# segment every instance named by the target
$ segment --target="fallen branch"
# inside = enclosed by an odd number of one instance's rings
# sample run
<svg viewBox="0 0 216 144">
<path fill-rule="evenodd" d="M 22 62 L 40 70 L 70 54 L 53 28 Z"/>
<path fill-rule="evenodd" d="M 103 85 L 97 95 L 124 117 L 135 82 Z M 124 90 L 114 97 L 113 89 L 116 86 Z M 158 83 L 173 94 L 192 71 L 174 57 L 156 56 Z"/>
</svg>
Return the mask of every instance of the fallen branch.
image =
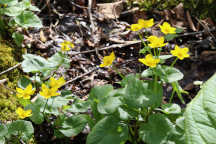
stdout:
<svg viewBox="0 0 216 144">
<path fill-rule="evenodd" d="M 2 75 L 16 68 L 22 64 L 20 63 L 16 64 L 15 66 L 11 67 L 8 69 L 0 73 L 0 75 Z"/>
<path fill-rule="evenodd" d="M 204 33 L 206 33 L 206 30 L 204 30 L 202 31 L 194 32 L 186 33 L 178 35 L 178 37 L 181 37 L 186 36 L 199 34 Z M 211 28 L 213 29 L 209 29 L 208 32 L 211 32 L 216 31 L 216 28 Z"/>
<path fill-rule="evenodd" d="M 135 44 L 141 43 L 141 41 L 139 40 L 137 41 L 133 41 L 127 42 L 123 44 L 114 44 L 110 46 L 106 47 L 105 47 L 98 49 L 98 51 L 107 50 L 109 49 L 120 48 Z M 93 53 L 91 52 L 96 52 L 96 49 L 92 50 L 88 50 L 88 51 L 77 52 L 70 55 L 71 56 L 80 54 Z"/>
<path fill-rule="evenodd" d="M 70 80 L 65 83 L 62 87 L 66 85 L 79 79 L 93 72 L 99 68 L 97 67 L 93 69 L 88 72 L 85 73 Z"/>
</svg>

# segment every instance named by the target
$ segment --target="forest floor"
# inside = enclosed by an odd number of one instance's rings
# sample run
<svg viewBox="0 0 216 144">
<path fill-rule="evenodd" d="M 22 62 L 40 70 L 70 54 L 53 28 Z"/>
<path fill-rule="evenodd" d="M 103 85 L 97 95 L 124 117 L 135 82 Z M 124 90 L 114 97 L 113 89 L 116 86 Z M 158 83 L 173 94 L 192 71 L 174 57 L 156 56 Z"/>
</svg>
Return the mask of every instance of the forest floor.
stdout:
<svg viewBox="0 0 216 144">
<path fill-rule="evenodd" d="M 40 29 L 30 29 L 25 36 L 24 45 L 32 45 L 31 49 L 28 49 L 28 53 L 38 54 L 45 57 L 50 57 L 60 48 L 59 44 L 65 40 L 71 41 L 75 44 L 75 48 L 68 52 L 71 60 L 71 66 L 69 70 L 61 69 L 55 74 L 63 75 L 67 82 L 64 88 L 73 92 L 73 94 L 79 96 L 83 99 L 87 99 L 90 89 L 95 86 L 107 84 L 111 84 L 115 87 L 119 87 L 118 81 L 122 79 L 115 71 L 109 68 L 98 68 L 104 56 L 109 55 L 113 50 L 117 58 L 114 64 L 123 75 L 134 73 L 141 73 L 146 67 L 137 60 L 145 56 L 138 52 L 143 46 L 136 32 L 132 32 L 128 30 L 131 24 L 136 23 L 139 18 L 146 19 L 154 18 L 155 24 L 150 32 L 151 33 L 158 36 L 160 35 L 158 25 L 165 21 L 169 22 L 172 26 L 180 28 L 184 30 L 175 40 L 171 41 L 169 45 L 165 47 L 162 54 L 167 54 L 173 48 L 175 44 L 190 48 L 190 57 L 182 61 L 178 61 L 175 66 L 183 72 L 184 78 L 180 82 L 181 87 L 190 94 L 183 95 L 184 99 L 187 103 L 196 95 L 199 90 L 199 85 L 195 85 L 193 81 L 205 81 L 211 77 L 216 71 L 216 32 L 215 23 L 209 18 L 202 20 L 192 16 L 189 11 L 185 10 L 181 3 L 172 9 L 162 11 L 154 10 L 150 12 L 140 11 L 137 7 L 129 9 L 125 7 L 125 3 L 122 1 L 110 3 L 101 3 L 95 2 L 91 5 L 81 0 L 78 2 L 66 1 L 56 1 L 48 3 L 42 7 L 38 15 L 43 22 L 44 27 Z M 36 127 L 36 131 L 40 131 L 35 136 L 36 141 L 41 144 L 50 140 L 50 143 L 70 143 L 83 144 L 85 135 L 81 134 L 74 138 L 74 140 L 54 140 L 52 136 L 54 132 L 45 124 Z M 164 103 L 169 100 L 172 91 L 171 87 L 167 86 L 164 89 Z M 185 107 L 179 100 L 176 95 L 173 101 Z M 35 5 L 42 6 L 36 2 Z M 168 65 L 172 61 L 167 61 Z"/>
</svg>

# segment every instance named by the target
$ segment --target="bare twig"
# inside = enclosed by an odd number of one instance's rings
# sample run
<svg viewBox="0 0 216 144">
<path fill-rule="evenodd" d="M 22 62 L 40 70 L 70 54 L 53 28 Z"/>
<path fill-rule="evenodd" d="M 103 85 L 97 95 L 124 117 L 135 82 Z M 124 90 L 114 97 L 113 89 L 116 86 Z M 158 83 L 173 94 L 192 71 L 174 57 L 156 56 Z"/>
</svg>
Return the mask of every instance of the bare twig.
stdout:
<svg viewBox="0 0 216 144">
<path fill-rule="evenodd" d="M 209 33 L 214 40 L 216 40 L 215 36 L 211 33 L 210 28 L 206 25 L 200 20 L 196 17 L 196 20 L 203 26 L 204 30 L 205 31 Z"/>
<path fill-rule="evenodd" d="M 141 43 L 141 40 L 137 40 L 139 41 L 130 41 L 123 44 L 114 44 L 110 46 L 106 47 L 105 47 L 98 49 L 98 51 L 107 50 L 109 49 L 120 48 L 135 44 Z M 91 53 L 96 51 L 96 49 L 92 50 L 87 50 L 89 51 L 76 52 L 76 53 L 69 55 L 71 56 L 81 54 Z"/>
<path fill-rule="evenodd" d="M 16 64 L 15 66 L 11 67 L 8 69 L 0 73 L 0 75 L 4 74 L 16 68 L 22 64 L 20 63 Z"/>
<path fill-rule="evenodd" d="M 93 72 L 99 68 L 97 67 L 93 69 L 88 72 L 85 73 L 70 80 L 66 82 L 63 86 L 64 86 L 79 79 Z"/>
<path fill-rule="evenodd" d="M 75 6 L 79 8 L 86 9 L 88 9 L 88 7 L 81 6 L 77 4 L 70 0 L 69 1 L 70 3 Z"/>
<path fill-rule="evenodd" d="M 201 33 L 205 33 L 206 31 L 207 30 L 202 30 L 204 31 L 192 32 L 186 33 L 178 35 L 178 37 L 188 36 L 193 35 L 200 34 Z M 216 28 L 213 28 L 208 30 L 209 32 L 216 31 Z"/>
</svg>

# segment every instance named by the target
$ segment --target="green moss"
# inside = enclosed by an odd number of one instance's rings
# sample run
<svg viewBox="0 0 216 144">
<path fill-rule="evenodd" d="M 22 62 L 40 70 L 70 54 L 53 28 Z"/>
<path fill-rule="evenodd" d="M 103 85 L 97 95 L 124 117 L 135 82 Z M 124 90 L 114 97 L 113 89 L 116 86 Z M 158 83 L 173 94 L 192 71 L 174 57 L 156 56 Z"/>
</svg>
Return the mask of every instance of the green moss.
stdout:
<svg viewBox="0 0 216 144">
<path fill-rule="evenodd" d="M 13 120 L 17 119 L 17 115 L 16 117 L 15 111 L 18 105 L 18 102 L 15 95 L 13 91 L 15 90 L 17 83 L 18 79 L 20 78 L 22 74 L 20 70 L 16 68 L 17 69 L 15 69 L 0 76 L 0 80 L 4 79 L 8 79 L 7 80 L 3 85 L 0 85 L 0 121 L 4 121 Z M 14 47 L 15 48 L 10 47 L 9 45 L 2 41 L 0 41 L 0 72 L 1 72 L 15 65 L 19 62 L 21 61 L 22 54 L 22 50 L 23 49 Z"/>
</svg>

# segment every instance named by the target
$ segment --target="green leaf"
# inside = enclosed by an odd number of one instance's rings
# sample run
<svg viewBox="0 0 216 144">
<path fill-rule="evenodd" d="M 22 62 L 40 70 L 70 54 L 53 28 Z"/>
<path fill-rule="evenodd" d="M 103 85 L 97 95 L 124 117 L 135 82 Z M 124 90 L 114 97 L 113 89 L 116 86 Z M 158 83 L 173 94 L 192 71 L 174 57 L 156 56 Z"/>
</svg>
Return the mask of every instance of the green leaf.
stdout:
<svg viewBox="0 0 216 144">
<path fill-rule="evenodd" d="M 91 90 L 89 98 L 91 104 L 91 108 L 94 116 L 96 119 L 97 122 L 99 120 L 104 117 L 98 112 L 98 108 L 97 107 L 98 103 L 102 101 L 104 98 L 108 96 L 108 95 L 113 89 L 112 85 L 105 85 L 103 86 L 97 86 L 92 89 Z"/>
<path fill-rule="evenodd" d="M 4 137 L 0 137 L 0 144 L 5 144 L 5 142 L 6 142 Z"/>
<path fill-rule="evenodd" d="M 121 142 L 125 142 L 128 138 L 129 132 L 128 134 L 128 129 L 126 125 L 120 123 L 119 119 L 118 119 L 115 117 L 111 116 L 107 116 L 102 119 L 95 125 L 90 133 L 87 137 L 87 141 L 86 144 L 120 144 Z"/>
<path fill-rule="evenodd" d="M 155 107 L 160 106 L 161 101 L 163 92 L 162 87 L 159 83 L 155 83 L 152 81 L 145 83 L 134 76 L 130 76 L 126 79 L 128 79 L 128 83 L 126 86 L 125 94 L 123 97 L 123 103 L 127 104 L 130 108 L 136 109 L 146 107 L 144 108 L 151 107 Z"/>
<path fill-rule="evenodd" d="M 42 72 L 47 70 L 48 68 L 49 70 L 49 65 L 48 61 L 44 58 L 43 57 L 31 54 L 25 54 L 24 56 L 23 54 L 24 61 L 22 63 L 22 67 L 23 71 L 28 73 L 29 72 Z"/>
<path fill-rule="evenodd" d="M 136 109 L 144 106 L 143 104 L 147 101 L 149 101 L 149 99 L 146 95 L 146 93 L 148 85 L 137 78 L 136 77 L 135 75 L 130 75 L 126 77 L 128 83 L 127 83 L 125 91 L 125 94 L 123 98 L 123 103 L 127 104 L 130 108 L 134 108 Z"/>
<path fill-rule="evenodd" d="M 160 75 L 161 80 L 167 83 L 170 83 L 178 81 L 182 79 L 184 75 L 177 69 L 173 67 L 167 66 L 161 66 L 159 65 L 156 69 L 156 73 L 159 77 Z"/>
<path fill-rule="evenodd" d="M 161 63 L 165 63 L 166 60 L 173 57 L 173 55 L 161 55 L 159 56 L 160 62 Z"/>
<path fill-rule="evenodd" d="M 63 123 L 61 128 L 59 130 L 61 133 L 68 137 L 73 137 L 77 135 L 83 130 L 86 125 L 88 121 L 87 120 L 88 115 L 81 114 L 79 115 L 75 115 L 66 119 L 65 119 L 64 123 Z"/>
<path fill-rule="evenodd" d="M 17 46 L 21 47 L 22 43 L 24 39 L 24 36 L 22 34 L 14 32 L 12 35 L 12 37 L 15 42 Z"/>
<path fill-rule="evenodd" d="M 150 144 L 163 144 L 167 143 L 167 138 L 168 138 L 170 133 L 173 129 L 174 128 L 172 124 L 169 119 L 164 116 L 165 115 L 159 114 L 153 114 L 152 116 L 151 114 L 148 120 L 148 123 L 141 124 L 139 131 L 139 136 L 143 141 L 144 142 Z"/>
<path fill-rule="evenodd" d="M 14 5 L 18 3 L 18 0 L 1 0 L 0 3 L 1 4 Z"/>
<path fill-rule="evenodd" d="M 181 28 L 176 28 L 176 33 L 182 33 L 184 30 Z"/>
<path fill-rule="evenodd" d="M 58 97 L 55 97 L 48 99 L 47 105 L 45 111 L 45 113 L 53 114 L 55 115 L 59 115 L 59 110 L 64 108 L 63 107 L 63 106 L 67 105 L 71 99 L 69 99 L 66 97 L 60 96 L 56 96 Z"/>
<path fill-rule="evenodd" d="M 185 132 L 184 128 L 185 126 L 184 117 L 178 117 L 180 118 L 176 119 L 176 123 L 174 131 L 172 131 L 171 136 L 170 135 L 169 140 L 176 142 L 174 143 L 177 144 L 186 144 L 185 137 Z"/>
<path fill-rule="evenodd" d="M 34 132 L 34 129 L 31 122 L 23 120 L 18 120 L 16 121 L 15 121 L 9 124 L 8 127 L 8 131 L 9 135 L 14 135 L 18 136 L 18 134 L 21 134 L 22 135 L 21 138 L 26 141 L 30 139 L 32 136 Z"/>
<path fill-rule="evenodd" d="M 147 46 L 146 46 L 144 48 L 139 51 L 139 53 L 144 54 L 149 50 L 147 49 L 151 49 L 151 47 Z"/>
<path fill-rule="evenodd" d="M 14 18 L 15 22 L 19 25 L 25 28 L 32 27 L 36 27 L 41 28 L 42 26 L 41 20 L 32 12 L 30 11 L 23 11 L 22 13 Z"/>
<path fill-rule="evenodd" d="M 37 94 L 37 99 L 34 103 L 27 105 L 26 109 L 31 109 L 32 111 L 32 116 L 30 118 L 33 122 L 37 124 L 41 124 L 44 120 L 44 116 L 42 112 L 43 112 L 43 111 L 46 101 L 44 98 L 38 95 Z"/>
<path fill-rule="evenodd" d="M 187 106 L 185 113 L 185 122 L 186 140 L 187 144 L 214 144 L 216 141 L 216 90 L 216 74 L 210 78 L 207 82 L 203 84 L 201 89 L 197 95 Z"/>
<path fill-rule="evenodd" d="M 141 77 L 149 77 L 154 75 L 154 71 L 150 68 L 147 69 L 142 72 Z"/>
<path fill-rule="evenodd" d="M 23 89 L 25 89 L 30 83 L 31 85 L 31 80 L 24 76 L 20 78 L 18 82 L 18 86 Z"/>
<path fill-rule="evenodd" d="M 60 53 L 56 52 L 58 53 L 56 53 L 48 59 L 48 61 L 52 67 L 57 67 L 62 66 L 66 68 L 70 68 L 70 60 L 67 58 L 65 57 L 67 56 Z"/>
<path fill-rule="evenodd" d="M 175 34 L 169 34 L 165 35 L 165 37 L 166 41 L 170 41 L 177 37 L 179 35 Z"/>
<path fill-rule="evenodd" d="M 8 16 L 12 16 L 11 17 L 20 15 L 24 10 L 23 6 L 19 5 L 14 5 L 7 8 L 4 8 L 4 9 L 3 13 Z"/>
<path fill-rule="evenodd" d="M 180 114 L 181 112 L 181 107 L 179 105 L 175 104 L 166 104 L 162 105 L 162 112 L 164 112 L 166 114 Z"/>
<path fill-rule="evenodd" d="M 109 96 L 111 97 L 107 97 L 103 99 L 99 102 L 97 107 L 99 112 L 102 114 L 109 114 L 114 113 L 121 104 L 122 104 L 119 97 L 115 97 Z"/>
<path fill-rule="evenodd" d="M 6 136 L 8 132 L 8 131 L 7 127 L 3 124 L 0 124 L 0 138 Z"/>
<path fill-rule="evenodd" d="M 71 108 L 65 109 L 68 111 L 74 113 L 78 113 L 82 112 L 82 113 L 87 111 L 88 110 L 90 106 L 90 102 L 88 101 L 84 101 L 80 99 L 75 99 L 75 100 L 71 106 L 69 107 Z"/>
</svg>

